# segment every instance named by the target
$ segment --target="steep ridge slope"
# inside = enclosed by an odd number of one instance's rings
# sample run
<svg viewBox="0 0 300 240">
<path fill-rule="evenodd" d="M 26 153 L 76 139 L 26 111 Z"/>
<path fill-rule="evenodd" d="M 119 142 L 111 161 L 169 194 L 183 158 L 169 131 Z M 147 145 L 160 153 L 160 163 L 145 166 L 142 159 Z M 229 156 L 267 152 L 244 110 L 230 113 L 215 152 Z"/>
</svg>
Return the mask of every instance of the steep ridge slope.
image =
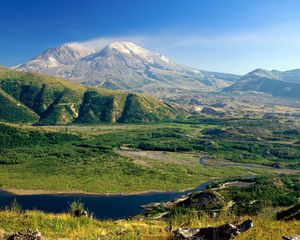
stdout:
<svg viewBox="0 0 300 240">
<path fill-rule="evenodd" d="M 0 90 L 0 121 L 16 123 L 21 122 L 19 123 L 34 122 L 38 119 L 38 115 L 30 109 L 16 100 L 7 93 L 1 89 Z"/>
<path fill-rule="evenodd" d="M 84 123 L 102 123 L 125 122 L 142 122 L 159 121 L 175 119 L 178 113 L 178 111 L 162 102 L 147 96 L 127 93 L 108 89 L 87 87 L 65 80 L 35 73 L 28 73 L 20 72 L 4 68 L 0 68 L 0 101 L 7 104 L 0 112 L 0 119 L 4 121 L 13 122 L 36 122 L 36 124 L 57 124 Z M 129 98 L 133 98 L 131 104 L 127 103 Z"/>
</svg>

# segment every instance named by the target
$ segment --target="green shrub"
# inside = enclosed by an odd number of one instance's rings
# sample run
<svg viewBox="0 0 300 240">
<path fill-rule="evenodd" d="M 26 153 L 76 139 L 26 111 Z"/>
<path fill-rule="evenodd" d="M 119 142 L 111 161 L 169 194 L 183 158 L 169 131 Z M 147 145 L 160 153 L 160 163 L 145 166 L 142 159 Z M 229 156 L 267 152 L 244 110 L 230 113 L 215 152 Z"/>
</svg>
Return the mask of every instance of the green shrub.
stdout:
<svg viewBox="0 0 300 240">
<path fill-rule="evenodd" d="M 21 213 L 22 212 L 22 208 L 20 204 L 18 203 L 16 199 L 14 199 L 9 205 L 5 207 L 5 210 L 12 211 L 17 213 Z"/>
</svg>

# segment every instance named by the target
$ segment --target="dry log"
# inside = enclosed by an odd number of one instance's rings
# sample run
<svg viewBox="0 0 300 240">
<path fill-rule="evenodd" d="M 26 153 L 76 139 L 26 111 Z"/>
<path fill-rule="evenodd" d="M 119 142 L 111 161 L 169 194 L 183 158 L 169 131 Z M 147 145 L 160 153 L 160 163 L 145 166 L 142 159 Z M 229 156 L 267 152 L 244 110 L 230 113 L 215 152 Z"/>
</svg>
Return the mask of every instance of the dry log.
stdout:
<svg viewBox="0 0 300 240">
<path fill-rule="evenodd" d="M 249 230 L 252 226 L 253 228 L 253 222 L 250 218 L 249 220 L 245 221 L 241 224 L 237 226 L 236 226 L 232 224 L 227 224 L 220 226 L 216 227 L 198 228 L 188 228 L 186 229 L 180 228 L 174 231 L 174 238 L 172 239 L 181 240 L 233 240 L 237 236 L 243 232 Z"/>
</svg>

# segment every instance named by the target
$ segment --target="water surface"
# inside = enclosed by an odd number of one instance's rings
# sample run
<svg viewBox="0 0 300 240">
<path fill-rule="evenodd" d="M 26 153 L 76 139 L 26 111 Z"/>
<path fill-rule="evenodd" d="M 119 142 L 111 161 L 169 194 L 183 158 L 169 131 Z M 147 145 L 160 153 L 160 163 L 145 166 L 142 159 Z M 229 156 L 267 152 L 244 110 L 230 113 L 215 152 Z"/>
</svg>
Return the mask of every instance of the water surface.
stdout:
<svg viewBox="0 0 300 240">
<path fill-rule="evenodd" d="M 93 212 L 95 217 L 101 219 L 121 219 L 130 217 L 135 215 L 140 214 L 144 211 L 140 206 L 154 202 L 169 201 L 191 192 L 204 190 L 208 184 L 213 181 L 208 181 L 194 189 L 183 192 L 171 192 L 153 193 L 130 195 L 109 195 L 111 196 L 102 195 L 69 194 L 52 194 L 30 195 L 22 195 L 24 196 L 17 195 L 4 191 L 0 190 L 0 208 L 5 207 L 15 199 L 21 205 L 23 209 L 30 210 L 34 209 L 52 213 L 58 213 L 67 212 L 69 205 L 69 203 L 80 199 L 85 205 L 89 212 Z"/>
</svg>

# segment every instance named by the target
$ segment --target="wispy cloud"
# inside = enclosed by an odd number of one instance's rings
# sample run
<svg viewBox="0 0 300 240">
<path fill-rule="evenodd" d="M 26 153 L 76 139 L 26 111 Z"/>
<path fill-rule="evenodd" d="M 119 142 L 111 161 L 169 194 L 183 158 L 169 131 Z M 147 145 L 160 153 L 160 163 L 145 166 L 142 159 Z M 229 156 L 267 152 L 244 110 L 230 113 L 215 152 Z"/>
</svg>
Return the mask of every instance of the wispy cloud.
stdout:
<svg viewBox="0 0 300 240">
<path fill-rule="evenodd" d="M 105 36 L 80 43 L 86 46 L 100 49 L 112 42 L 117 41 L 131 41 L 153 51 L 162 53 L 174 60 L 183 64 L 204 69 L 244 73 L 258 67 L 287 69 L 300 67 L 300 61 L 298 61 L 300 54 L 300 26 L 289 24 L 281 24 L 283 25 L 272 26 L 256 29 L 252 29 L 219 33 L 217 32 L 203 33 L 195 31 L 191 33 L 179 33 L 164 31 L 153 34 L 135 34 L 115 37 Z"/>
<path fill-rule="evenodd" d="M 86 46 L 96 48 L 102 48 L 108 44 L 115 41 L 131 41 L 145 46 L 155 46 L 159 49 L 184 47 L 215 46 L 233 45 L 262 44 L 270 44 L 274 45 L 289 44 L 300 46 L 300 26 L 295 26 L 286 24 L 284 25 L 272 26 L 253 30 L 235 31 L 220 34 L 216 33 L 205 34 L 196 32 L 194 33 L 169 33 L 163 32 L 154 34 L 130 35 L 111 37 L 100 37 L 82 42 L 80 43 Z"/>
</svg>

